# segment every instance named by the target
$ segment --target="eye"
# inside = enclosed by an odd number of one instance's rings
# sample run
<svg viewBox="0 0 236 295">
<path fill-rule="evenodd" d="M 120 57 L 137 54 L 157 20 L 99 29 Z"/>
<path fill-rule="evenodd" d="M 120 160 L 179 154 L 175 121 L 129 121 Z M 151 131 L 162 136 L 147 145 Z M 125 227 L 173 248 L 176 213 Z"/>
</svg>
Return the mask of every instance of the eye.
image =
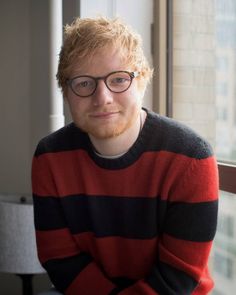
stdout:
<svg viewBox="0 0 236 295">
<path fill-rule="evenodd" d="M 119 84 L 124 83 L 127 81 L 127 78 L 121 77 L 117 77 L 115 78 L 111 81 L 111 82 L 115 84 Z"/>
<path fill-rule="evenodd" d="M 83 77 L 79 77 L 81 78 L 78 78 L 73 81 L 73 85 L 74 89 L 83 89 L 90 88 L 94 87 L 95 83 L 91 78 Z"/>
<path fill-rule="evenodd" d="M 130 83 L 130 77 L 127 73 L 123 73 L 124 72 L 120 73 L 115 73 L 109 76 L 108 81 L 109 85 L 112 86 L 124 85 L 125 84 Z"/>
<path fill-rule="evenodd" d="M 89 86 L 89 81 L 83 81 L 79 83 L 78 82 L 77 87 L 84 88 Z"/>
</svg>

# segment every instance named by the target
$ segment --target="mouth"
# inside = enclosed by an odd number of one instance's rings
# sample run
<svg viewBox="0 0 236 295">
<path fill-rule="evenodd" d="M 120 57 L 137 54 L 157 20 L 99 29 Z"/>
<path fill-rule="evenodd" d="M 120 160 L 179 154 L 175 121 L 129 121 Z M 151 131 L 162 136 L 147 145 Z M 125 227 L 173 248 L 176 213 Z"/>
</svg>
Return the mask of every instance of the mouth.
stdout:
<svg viewBox="0 0 236 295">
<path fill-rule="evenodd" d="M 90 117 L 100 119 L 107 119 L 115 116 L 119 114 L 119 111 L 106 111 L 104 112 L 97 112 L 90 114 Z"/>
</svg>

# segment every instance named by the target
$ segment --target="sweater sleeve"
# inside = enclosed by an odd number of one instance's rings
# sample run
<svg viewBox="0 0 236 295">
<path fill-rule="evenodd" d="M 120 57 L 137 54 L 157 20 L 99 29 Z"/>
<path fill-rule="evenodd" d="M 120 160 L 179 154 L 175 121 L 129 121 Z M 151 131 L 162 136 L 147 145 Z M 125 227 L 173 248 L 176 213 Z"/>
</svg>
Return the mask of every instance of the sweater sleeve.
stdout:
<svg viewBox="0 0 236 295">
<path fill-rule="evenodd" d="M 159 238 L 158 249 L 158 256 L 155 264 L 147 277 L 137 281 L 136 283 L 122 290 L 116 289 L 110 294 L 129 295 L 158 295 L 177 295 L 181 294 L 188 295 L 192 294 L 197 295 L 203 295 L 208 294 L 213 287 L 213 282 L 208 270 L 208 260 L 214 236 L 216 231 L 218 204 L 218 174 L 217 165 L 214 157 L 210 157 L 206 159 L 192 159 L 190 164 L 186 169 L 181 179 L 170 192 L 165 214 L 163 218 L 163 228 Z"/>
<path fill-rule="evenodd" d="M 91 257 L 88 253 L 81 252 L 78 246 L 68 228 L 60 204 L 60 198 L 57 194 L 57 189 L 50 166 L 48 162 L 46 154 L 41 155 L 35 155 L 32 164 L 32 185 L 34 208 L 34 218 L 36 233 L 36 240 L 39 259 L 57 290 L 67 295 L 88 294 L 97 294 L 106 295 L 116 287 L 106 276 L 102 270 Z M 98 294 L 95 290 L 99 290 Z"/>
</svg>

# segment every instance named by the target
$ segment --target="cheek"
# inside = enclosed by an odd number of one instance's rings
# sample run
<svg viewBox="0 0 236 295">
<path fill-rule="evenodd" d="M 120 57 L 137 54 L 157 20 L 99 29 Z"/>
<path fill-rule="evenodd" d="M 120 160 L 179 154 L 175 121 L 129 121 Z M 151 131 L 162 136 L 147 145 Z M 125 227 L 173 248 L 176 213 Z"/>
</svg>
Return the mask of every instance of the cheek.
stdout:
<svg viewBox="0 0 236 295">
<path fill-rule="evenodd" d="M 72 112 L 84 112 L 88 106 L 88 103 L 89 101 L 82 98 L 82 99 L 77 96 L 73 94 L 70 94 L 67 98 L 66 100 L 68 104 L 71 111 Z"/>
<path fill-rule="evenodd" d="M 68 105 L 71 116 L 74 122 L 77 123 L 81 121 L 84 121 L 85 114 L 86 112 L 81 103 L 74 101 L 76 100 L 67 100 Z"/>
<path fill-rule="evenodd" d="M 70 97 L 71 98 L 67 98 L 67 102 L 70 110 L 72 114 L 75 110 L 79 109 L 79 107 L 78 103 L 74 99 Z"/>
</svg>

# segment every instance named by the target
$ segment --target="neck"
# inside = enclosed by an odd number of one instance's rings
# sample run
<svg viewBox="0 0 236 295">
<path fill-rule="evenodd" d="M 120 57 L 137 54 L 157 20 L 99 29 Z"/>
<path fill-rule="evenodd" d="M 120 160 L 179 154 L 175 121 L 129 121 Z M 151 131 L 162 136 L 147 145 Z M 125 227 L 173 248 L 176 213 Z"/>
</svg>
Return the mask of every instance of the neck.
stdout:
<svg viewBox="0 0 236 295">
<path fill-rule="evenodd" d="M 115 137 L 103 139 L 96 138 L 90 135 L 89 136 L 92 143 L 97 153 L 98 153 L 102 156 L 106 156 L 107 157 L 112 156 L 116 156 L 121 155 L 127 152 L 134 143 L 138 137 L 143 125 L 146 116 L 146 112 L 142 110 L 141 110 L 140 114 L 137 118 L 134 123 L 131 127 L 121 134 Z"/>
</svg>

